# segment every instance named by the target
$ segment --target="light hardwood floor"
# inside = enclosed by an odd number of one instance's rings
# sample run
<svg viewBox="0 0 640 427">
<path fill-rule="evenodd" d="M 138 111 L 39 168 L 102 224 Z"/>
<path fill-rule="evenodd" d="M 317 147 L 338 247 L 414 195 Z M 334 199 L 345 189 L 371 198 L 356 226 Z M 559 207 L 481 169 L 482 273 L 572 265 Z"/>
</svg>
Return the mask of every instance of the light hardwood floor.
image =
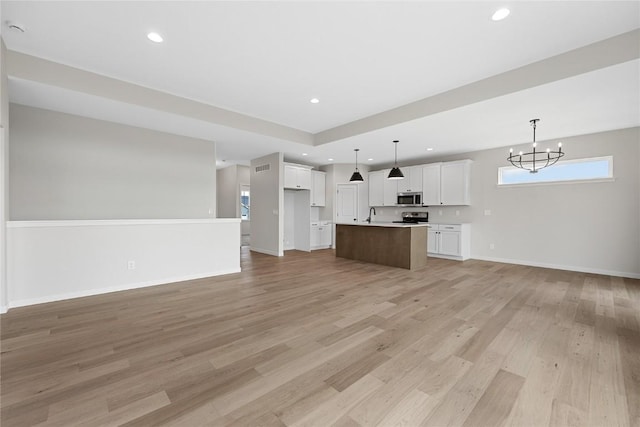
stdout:
<svg viewBox="0 0 640 427">
<path fill-rule="evenodd" d="M 215 426 L 419 426 L 640 426 L 640 281 L 620 278 L 478 261 L 459 262 L 430 258 L 425 268 L 411 271 L 336 258 L 331 250 L 306 253 L 292 251 L 281 259 L 242 250 L 242 273 L 16 309 L 1 317 L 1 419 L 3 427 L 40 425 Z"/>
</svg>

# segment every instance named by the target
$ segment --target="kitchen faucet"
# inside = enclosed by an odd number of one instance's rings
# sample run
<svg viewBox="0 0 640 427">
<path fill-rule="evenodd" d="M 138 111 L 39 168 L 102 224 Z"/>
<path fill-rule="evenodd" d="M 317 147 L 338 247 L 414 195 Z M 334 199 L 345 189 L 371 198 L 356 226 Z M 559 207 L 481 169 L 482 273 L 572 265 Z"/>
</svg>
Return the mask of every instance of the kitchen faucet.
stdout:
<svg viewBox="0 0 640 427">
<path fill-rule="evenodd" d="M 371 223 L 372 217 L 372 211 L 374 216 L 376 213 L 375 207 L 370 207 L 369 213 L 369 217 L 365 220 L 369 223 Z"/>
</svg>

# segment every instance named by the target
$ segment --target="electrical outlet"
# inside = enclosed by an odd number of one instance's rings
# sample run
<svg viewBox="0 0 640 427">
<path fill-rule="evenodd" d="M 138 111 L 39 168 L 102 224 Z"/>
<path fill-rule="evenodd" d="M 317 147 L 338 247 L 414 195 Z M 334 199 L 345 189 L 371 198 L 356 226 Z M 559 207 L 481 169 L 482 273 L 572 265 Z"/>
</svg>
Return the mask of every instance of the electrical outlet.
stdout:
<svg viewBox="0 0 640 427">
<path fill-rule="evenodd" d="M 487 209 L 484 210 L 484 215 L 486 216 L 490 216 L 491 214 L 491 210 Z"/>
<path fill-rule="evenodd" d="M 460 215 L 460 211 L 458 210 L 456 210 L 455 213 L 456 216 L 459 216 Z"/>
<path fill-rule="evenodd" d="M 135 270 L 136 268 L 136 262 L 134 260 L 130 260 L 129 262 L 128 260 L 127 266 L 128 270 Z"/>
<path fill-rule="evenodd" d="M 490 243 L 489 246 L 490 249 L 493 250 L 495 249 L 495 245 L 494 243 Z"/>
<path fill-rule="evenodd" d="M 439 216 L 442 216 L 443 215 L 443 211 L 441 210 L 438 211 Z"/>
</svg>

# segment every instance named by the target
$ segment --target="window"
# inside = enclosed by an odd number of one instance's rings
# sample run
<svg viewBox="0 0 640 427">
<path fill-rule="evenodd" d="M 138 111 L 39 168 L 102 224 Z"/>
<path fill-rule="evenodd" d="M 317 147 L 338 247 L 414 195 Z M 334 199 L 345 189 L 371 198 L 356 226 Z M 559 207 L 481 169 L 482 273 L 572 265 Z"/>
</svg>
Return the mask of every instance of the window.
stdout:
<svg viewBox="0 0 640 427">
<path fill-rule="evenodd" d="M 531 173 L 528 171 L 511 166 L 507 166 L 498 168 L 498 185 L 510 185 L 544 183 L 570 181 L 581 181 L 613 179 L 613 156 L 604 157 L 570 160 L 559 162 L 552 166 L 540 170 L 536 173 Z"/>
<path fill-rule="evenodd" d="M 240 200 L 240 204 L 241 220 L 250 220 L 250 187 L 247 185 L 241 185 Z"/>
</svg>

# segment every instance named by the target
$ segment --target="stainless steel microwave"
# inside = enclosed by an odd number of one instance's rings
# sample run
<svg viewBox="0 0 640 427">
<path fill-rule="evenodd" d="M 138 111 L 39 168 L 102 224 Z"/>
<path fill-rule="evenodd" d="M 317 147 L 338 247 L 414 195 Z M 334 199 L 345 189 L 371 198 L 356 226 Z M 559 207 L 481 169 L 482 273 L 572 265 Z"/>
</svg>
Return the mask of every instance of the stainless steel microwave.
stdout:
<svg viewBox="0 0 640 427">
<path fill-rule="evenodd" d="M 397 206 L 422 206 L 422 192 L 412 192 L 408 193 L 397 193 Z"/>
</svg>

